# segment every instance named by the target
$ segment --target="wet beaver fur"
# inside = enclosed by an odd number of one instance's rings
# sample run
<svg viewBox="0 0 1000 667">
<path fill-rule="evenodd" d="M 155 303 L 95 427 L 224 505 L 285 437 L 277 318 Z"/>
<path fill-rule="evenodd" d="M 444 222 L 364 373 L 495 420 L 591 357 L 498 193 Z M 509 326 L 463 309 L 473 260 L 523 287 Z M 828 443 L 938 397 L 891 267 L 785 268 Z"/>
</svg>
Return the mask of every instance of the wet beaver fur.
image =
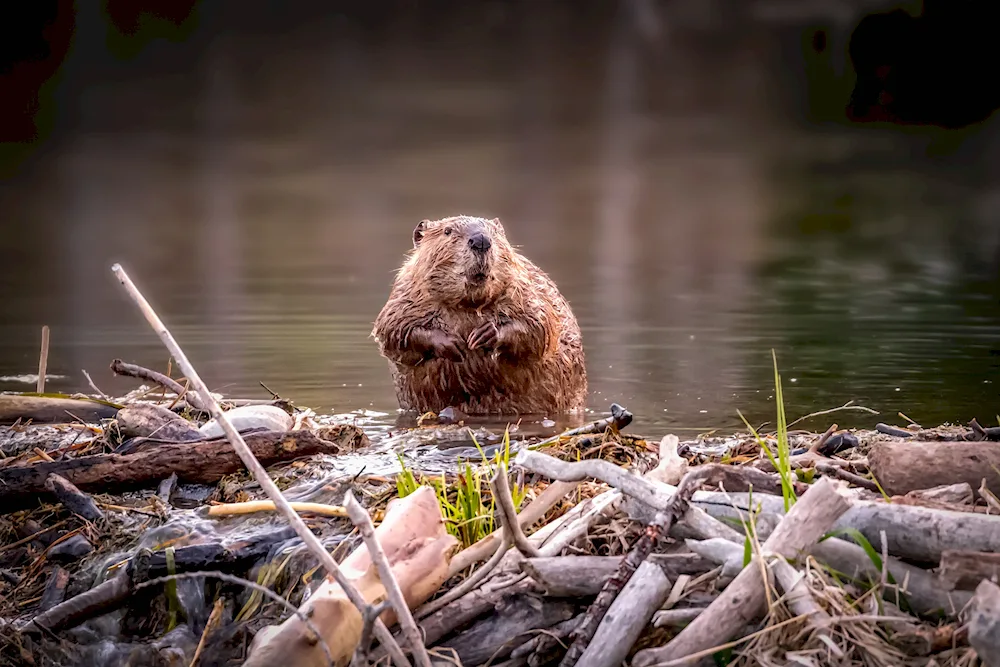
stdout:
<svg viewBox="0 0 1000 667">
<path fill-rule="evenodd" d="M 456 216 L 434 221 L 424 220 L 413 229 L 413 249 L 398 272 L 390 295 L 374 324 L 372 335 L 390 366 L 400 407 L 422 413 L 452 407 L 470 415 L 508 414 L 542 414 L 583 410 L 588 389 L 581 333 L 571 308 L 549 276 L 510 246 L 500 221 L 467 216 Z"/>
</svg>

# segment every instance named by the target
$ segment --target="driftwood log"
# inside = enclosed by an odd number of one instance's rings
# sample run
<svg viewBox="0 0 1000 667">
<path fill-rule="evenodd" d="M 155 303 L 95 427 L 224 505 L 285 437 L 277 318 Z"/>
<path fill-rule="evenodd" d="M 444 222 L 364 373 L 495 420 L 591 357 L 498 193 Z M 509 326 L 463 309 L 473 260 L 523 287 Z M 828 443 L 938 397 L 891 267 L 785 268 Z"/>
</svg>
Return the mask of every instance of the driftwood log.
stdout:
<svg viewBox="0 0 1000 667">
<path fill-rule="evenodd" d="M 661 568 L 651 560 L 645 560 L 638 567 L 635 572 L 612 603 L 580 657 L 574 664 L 578 667 L 616 667 L 623 662 L 636 640 L 652 619 L 654 612 L 662 606 L 671 590 L 671 582 Z"/>
<path fill-rule="evenodd" d="M 618 572 L 623 556 L 564 556 L 556 557 L 527 558 L 519 563 L 521 570 L 530 576 L 549 597 L 587 597 L 596 595 L 607 580 Z M 714 568 L 714 563 L 696 554 L 680 553 L 676 554 L 651 554 L 646 561 L 658 565 L 671 580 L 683 574 L 692 575 L 702 574 Z"/>
<path fill-rule="evenodd" d="M 889 495 L 900 495 L 915 490 L 965 482 L 977 491 L 985 478 L 986 487 L 995 494 L 1000 494 L 1000 443 L 991 441 L 971 442 L 897 442 L 888 441 L 874 443 L 868 455 L 869 469 Z"/>
<path fill-rule="evenodd" d="M 434 489 L 422 486 L 410 495 L 390 501 L 383 521 L 375 530 L 375 535 L 385 554 L 408 606 L 411 610 L 425 601 L 446 581 L 450 558 L 459 542 L 447 532 Z M 327 579 L 300 608 L 320 631 L 337 664 L 346 664 L 361 639 L 363 623 L 361 611 L 348 598 L 338 583 Z M 299 616 L 295 614 L 279 625 L 264 628 L 256 635 L 244 667 L 261 667 L 279 664 L 295 665 L 299 667 L 317 667 L 328 664 L 322 647 Z M 379 604 L 387 594 L 366 547 L 362 544 L 339 565 L 349 582 L 355 586 L 369 605 Z M 387 626 L 396 621 L 396 613 L 390 607 L 380 615 Z"/>
<path fill-rule="evenodd" d="M 766 609 L 766 597 L 758 555 L 694 621 L 663 647 L 642 650 L 637 653 L 631 663 L 636 667 L 646 667 L 682 657 L 688 657 L 732 639 L 742 628 L 758 619 Z M 761 548 L 762 555 L 774 554 L 790 559 L 798 557 L 812 546 L 849 507 L 847 500 L 838 493 L 833 483 L 824 478 L 812 486 L 792 508 Z"/>
<path fill-rule="evenodd" d="M 104 419 L 115 417 L 120 406 L 97 400 L 15 394 L 0 395 L 0 424 L 12 424 L 18 421 L 38 423 L 68 423 L 82 421 L 88 423 L 94 423 Z"/>
<path fill-rule="evenodd" d="M 204 439 L 197 427 L 191 422 L 163 406 L 150 403 L 137 403 L 121 409 L 118 413 L 117 418 L 118 426 L 123 438 L 155 438 L 162 441 L 189 442 Z"/>
<path fill-rule="evenodd" d="M 928 508 L 919 506 L 870 501 L 854 501 L 850 509 L 835 522 L 834 529 L 851 528 L 859 530 L 872 545 L 881 545 L 880 532 L 885 531 L 889 553 L 898 557 L 929 564 L 937 564 L 943 552 L 954 549 L 990 552 L 1000 552 L 1000 516 Z M 716 518 L 737 521 L 737 512 L 734 506 L 744 513 L 750 504 L 749 494 L 709 492 L 696 492 L 692 502 Z M 777 496 L 761 494 L 754 492 L 752 505 L 764 515 L 780 515 L 784 513 L 783 499 Z"/>
<path fill-rule="evenodd" d="M 38 494 L 49 495 L 44 483 L 50 474 L 57 474 L 83 490 L 109 491 L 113 489 L 156 483 L 176 472 L 179 481 L 191 483 L 214 483 L 224 476 L 243 469 L 243 464 L 231 445 L 224 439 L 210 441 L 158 446 L 133 454 L 122 455 L 112 454 L 87 456 L 59 461 L 0 467 L 0 502 L 5 508 L 27 502 L 37 502 Z M 354 425 L 342 424 L 327 433 L 336 434 L 337 441 L 324 440 L 305 430 L 283 433 L 267 432 L 248 434 L 245 439 L 256 458 L 264 465 L 316 454 L 337 454 L 343 449 L 352 449 L 366 442 L 368 437 Z"/>
</svg>

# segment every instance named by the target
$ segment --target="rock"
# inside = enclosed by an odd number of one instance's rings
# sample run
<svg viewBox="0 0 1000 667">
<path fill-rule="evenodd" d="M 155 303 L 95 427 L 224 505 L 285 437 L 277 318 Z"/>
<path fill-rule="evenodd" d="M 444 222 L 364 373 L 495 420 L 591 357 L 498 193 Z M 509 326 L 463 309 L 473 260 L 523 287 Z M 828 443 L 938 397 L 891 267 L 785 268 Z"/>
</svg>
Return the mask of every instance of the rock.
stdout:
<svg viewBox="0 0 1000 667">
<path fill-rule="evenodd" d="M 269 431 L 287 431 L 291 429 L 294 423 L 293 417 L 283 409 L 272 405 L 249 405 L 235 408 L 227 412 L 226 415 L 237 431 L 242 432 L 246 430 L 263 428 Z M 224 433 L 221 426 L 213 418 L 199 429 L 202 438 L 209 438 L 222 437 Z"/>
</svg>

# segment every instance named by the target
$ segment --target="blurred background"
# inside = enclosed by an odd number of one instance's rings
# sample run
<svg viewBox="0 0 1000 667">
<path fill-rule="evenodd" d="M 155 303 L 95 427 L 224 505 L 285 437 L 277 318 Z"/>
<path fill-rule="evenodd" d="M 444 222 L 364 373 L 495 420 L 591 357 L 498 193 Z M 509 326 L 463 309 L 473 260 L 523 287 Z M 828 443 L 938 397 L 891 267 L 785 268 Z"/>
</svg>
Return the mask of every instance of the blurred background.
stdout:
<svg viewBox="0 0 1000 667">
<path fill-rule="evenodd" d="M 994 116 L 997 72 L 985 3 L 737 0 L 276 2 L 107 0 L 100 2 L 37 2 L 5 9 L 0 62 L 0 389 L 32 390 L 42 324 L 51 326 L 51 391 L 89 391 L 82 369 L 108 394 L 135 386 L 107 370 L 114 357 L 165 371 L 168 353 L 110 274 L 111 263 L 121 261 L 212 388 L 237 397 L 268 397 L 259 383 L 318 410 L 396 412 L 388 368 L 368 335 L 419 220 L 462 213 L 502 218 L 511 241 L 552 276 L 570 301 L 583 329 L 595 413 L 618 401 L 636 414 L 638 431 L 741 426 L 737 408 L 754 423 L 774 418 L 772 347 L 782 373 L 788 419 L 853 400 L 883 413 L 837 415 L 840 426 L 899 420 L 898 410 L 928 426 L 945 420 L 993 423 L 1000 408 L 1000 135 Z"/>
</svg>

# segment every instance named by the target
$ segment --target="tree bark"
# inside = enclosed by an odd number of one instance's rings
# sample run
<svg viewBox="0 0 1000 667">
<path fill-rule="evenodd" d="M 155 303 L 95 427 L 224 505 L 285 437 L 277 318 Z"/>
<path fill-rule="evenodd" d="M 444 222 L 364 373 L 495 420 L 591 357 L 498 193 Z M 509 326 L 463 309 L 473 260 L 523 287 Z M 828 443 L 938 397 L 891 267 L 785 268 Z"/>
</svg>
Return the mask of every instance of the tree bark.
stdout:
<svg viewBox="0 0 1000 667">
<path fill-rule="evenodd" d="M 244 467 L 238 455 L 225 439 L 160 446 L 133 454 L 122 455 L 112 454 L 87 456 L 64 460 L 0 468 L 0 504 L 7 512 L 27 502 L 36 502 L 39 495 L 50 495 L 44 483 L 50 474 L 61 476 L 80 489 L 105 491 L 156 483 L 176 472 L 179 481 L 191 483 L 212 483 Z M 336 442 L 321 439 L 305 430 L 285 433 L 268 432 L 248 434 L 245 439 L 252 452 L 263 465 L 316 454 L 337 454 L 343 449 L 352 449 L 367 441 L 367 436 L 354 425 L 339 425 Z"/>
<path fill-rule="evenodd" d="M 978 496 L 978 490 L 985 477 L 987 488 L 995 494 L 1000 493 L 1000 443 L 988 441 L 976 442 L 897 442 L 887 441 L 875 443 L 868 454 L 869 468 L 884 490 L 891 495 L 901 495 L 912 491 L 953 484 L 968 483 Z"/>
</svg>

